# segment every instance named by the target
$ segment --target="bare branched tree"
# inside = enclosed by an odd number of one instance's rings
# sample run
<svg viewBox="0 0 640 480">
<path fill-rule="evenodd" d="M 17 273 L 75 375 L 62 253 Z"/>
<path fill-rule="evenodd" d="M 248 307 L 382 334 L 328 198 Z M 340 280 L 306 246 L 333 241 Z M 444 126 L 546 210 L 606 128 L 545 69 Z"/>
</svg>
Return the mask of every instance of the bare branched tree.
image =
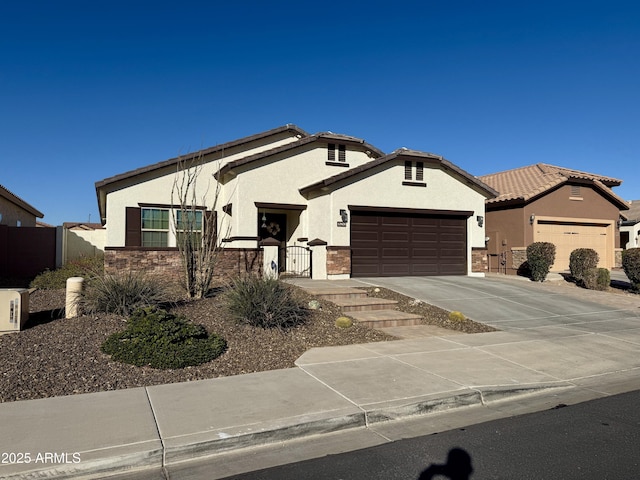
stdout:
<svg viewBox="0 0 640 480">
<path fill-rule="evenodd" d="M 210 196 L 211 178 L 206 179 L 206 187 L 200 193 L 197 187 L 202 175 L 204 159 L 201 155 L 189 160 L 182 160 L 178 163 L 177 170 L 172 189 L 172 203 L 175 207 L 175 216 L 172 223 L 176 239 L 176 243 L 182 260 L 184 286 L 189 298 L 204 298 L 212 287 L 216 264 L 223 249 L 222 238 L 217 231 L 217 220 L 216 215 L 218 203 L 221 193 L 221 184 L 214 180 L 215 190 Z"/>
</svg>

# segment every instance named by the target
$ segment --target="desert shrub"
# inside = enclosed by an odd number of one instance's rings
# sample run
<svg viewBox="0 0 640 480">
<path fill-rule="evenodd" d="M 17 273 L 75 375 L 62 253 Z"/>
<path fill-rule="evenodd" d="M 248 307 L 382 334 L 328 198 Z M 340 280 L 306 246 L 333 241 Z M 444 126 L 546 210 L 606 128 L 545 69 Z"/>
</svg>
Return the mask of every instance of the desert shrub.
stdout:
<svg viewBox="0 0 640 480">
<path fill-rule="evenodd" d="M 597 273 L 595 287 L 596 290 L 607 290 L 610 285 L 611 279 L 609 270 L 605 268 L 597 268 Z"/>
<path fill-rule="evenodd" d="M 230 313 L 238 322 L 256 327 L 269 328 L 286 328 L 302 323 L 307 315 L 307 311 L 296 297 L 292 287 L 277 279 L 269 278 L 261 278 L 254 276 L 248 276 L 235 279 L 232 283 L 227 295 L 227 304 Z"/>
<path fill-rule="evenodd" d="M 595 289 L 597 285 L 598 274 L 597 267 L 599 259 L 598 253 L 594 250 L 589 248 L 579 248 L 572 251 L 570 255 L 570 262 L 569 264 L 571 275 L 576 282 L 580 285 L 590 289 Z"/>
<path fill-rule="evenodd" d="M 622 251 L 622 267 L 626 275 L 636 290 L 640 290 L 640 248 L 633 248 Z"/>
<path fill-rule="evenodd" d="M 104 271 L 104 259 L 101 255 L 94 257 L 82 257 L 76 260 L 71 261 L 59 268 L 54 270 L 46 270 L 34 278 L 30 284 L 30 288 L 49 289 L 61 289 L 66 288 L 66 279 L 73 277 L 87 277 Z"/>
<path fill-rule="evenodd" d="M 335 322 L 336 327 L 341 328 L 349 328 L 353 325 L 353 321 L 348 317 L 343 316 L 338 318 L 337 318 Z"/>
<path fill-rule="evenodd" d="M 462 313 L 458 311 L 451 311 L 448 316 L 449 320 L 453 322 L 461 322 L 465 320 L 466 320 L 466 316 Z"/>
<path fill-rule="evenodd" d="M 120 274 L 112 274 L 94 275 L 89 278 L 81 295 L 79 306 L 83 312 L 91 314 L 100 312 L 117 314 L 123 316 L 128 316 L 136 309 L 161 305 L 166 299 L 164 290 L 158 281 L 143 274 L 128 271 Z"/>
<path fill-rule="evenodd" d="M 111 335 L 102 345 L 101 349 L 105 353 L 111 355 L 113 360 L 138 366 L 149 366 L 160 369 L 173 369 L 199 365 L 210 361 L 221 355 L 226 349 L 226 341 L 218 335 L 208 333 L 203 326 L 190 323 L 185 317 L 176 316 L 163 310 L 152 307 L 136 310 L 130 318 L 126 329 L 122 332 Z"/>
<path fill-rule="evenodd" d="M 535 281 L 544 281 L 549 272 L 550 268 L 553 264 L 555 260 L 555 256 L 556 248 L 554 244 L 547 242 L 534 242 L 528 246 L 526 251 L 528 264 L 531 272 L 531 279 Z"/>
</svg>

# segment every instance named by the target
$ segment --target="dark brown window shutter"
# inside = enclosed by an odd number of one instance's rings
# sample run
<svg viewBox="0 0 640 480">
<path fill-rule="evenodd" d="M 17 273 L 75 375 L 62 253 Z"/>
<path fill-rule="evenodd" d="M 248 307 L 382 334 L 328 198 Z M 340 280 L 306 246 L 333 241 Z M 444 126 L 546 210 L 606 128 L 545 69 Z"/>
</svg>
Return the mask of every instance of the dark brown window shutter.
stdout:
<svg viewBox="0 0 640 480">
<path fill-rule="evenodd" d="M 345 162 L 346 160 L 346 145 L 344 145 L 340 144 L 339 146 L 338 144 L 339 154 L 339 158 L 338 158 L 340 162 Z"/>
<path fill-rule="evenodd" d="M 335 144 L 328 144 L 328 161 L 335 161 Z"/>
<path fill-rule="evenodd" d="M 142 243 L 141 238 L 141 209 L 136 207 L 126 207 L 126 216 L 125 220 L 126 224 L 125 229 L 125 246 L 129 247 L 132 246 L 141 246 Z"/>
<path fill-rule="evenodd" d="M 416 181 L 423 181 L 424 177 L 423 173 L 424 167 L 424 163 L 422 162 L 416 162 Z"/>
<path fill-rule="evenodd" d="M 214 238 L 217 237 L 217 212 L 207 210 L 205 213 L 205 217 L 204 224 L 203 228 L 206 235 L 213 235 Z"/>
<path fill-rule="evenodd" d="M 404 168 L 404 176 L 405 180 L 412 180 L 412 162 L 410 161 L 405 161 Z"/>
</svg>

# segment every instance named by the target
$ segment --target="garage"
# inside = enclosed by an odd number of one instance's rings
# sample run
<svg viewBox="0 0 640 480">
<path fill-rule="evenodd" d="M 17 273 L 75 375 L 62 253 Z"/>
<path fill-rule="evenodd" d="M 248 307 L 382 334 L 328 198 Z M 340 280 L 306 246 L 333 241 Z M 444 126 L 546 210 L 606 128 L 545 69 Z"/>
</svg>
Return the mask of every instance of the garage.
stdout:
<svg viewBox="0 0 640 480">
<path fill-rule="evenodd" d="M 463 275 L 467 275 L 467 219 L 470 212 L 432 213 L 419 213 L 408 211 L 352 211 L 350 224 L 351 232 L 351 277 Z"/>
<path fill-rule="evenodd" d="M 579 223 L 551 221 L 538 221 L 536 232 L 536 241 L 553 243 L 556 247 L 556 260 L 550 271 L 562 271 L 569 270 L 570 253 L 574 250 L 580 248 L 589 248 L 595 250 L 599 256 L 599 267 L 611 268 L 613 251 L 611 247 L 613 243 L 610 224 L 600 223 Z"/>
</svg>

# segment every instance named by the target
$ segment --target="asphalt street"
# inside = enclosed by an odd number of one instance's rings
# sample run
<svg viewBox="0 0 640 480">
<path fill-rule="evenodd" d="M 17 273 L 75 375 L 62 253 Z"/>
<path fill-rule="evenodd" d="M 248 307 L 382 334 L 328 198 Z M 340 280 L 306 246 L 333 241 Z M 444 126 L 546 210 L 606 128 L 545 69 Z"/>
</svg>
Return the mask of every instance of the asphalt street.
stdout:
<svg viewBox="0 0 640 480">
<path fill-rule="evenodd" d="M 637 479 L 640 471 L 640 409 L 636 408 L 640 401 L 640 391 L 628 393 L 570 406 L 558 406 L 550 410 L 470 426 L 436 434 L 403 440 L 353 452 L 340 454 L 231 477 L 226 480 L 297 480 L 301 479 L 402 480 L 434 478 L 421 472 L 444 470 L 450 473 L 443 478 L 462 479 L 508 479 L 512 480 L 543 479 Z M 177 472 L 170 479 L 197 480 L 206 478 L 207 466 L 201 464 L 197 470 Z"/>
</svg>

